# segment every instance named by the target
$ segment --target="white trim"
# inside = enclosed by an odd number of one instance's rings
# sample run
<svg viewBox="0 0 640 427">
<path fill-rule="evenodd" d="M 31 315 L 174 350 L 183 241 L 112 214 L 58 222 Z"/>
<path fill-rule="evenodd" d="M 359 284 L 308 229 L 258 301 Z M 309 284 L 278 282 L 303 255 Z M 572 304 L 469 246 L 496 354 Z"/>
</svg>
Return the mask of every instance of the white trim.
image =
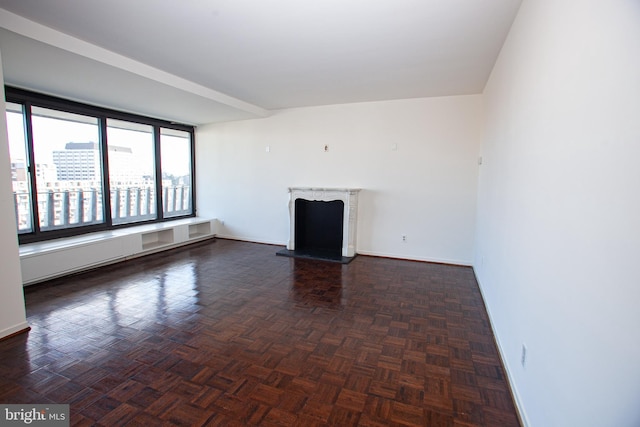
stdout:
<svg viewBox="0 0 640 427">
<path fill-rule="evenodd" d="M 286 242 L 260 239 L 251 237 L 234 235 L 221 234 L 217 233 L 216 238 L 227 240 L 232 240 L 245 242 L 277 246 L 286 246 Z"/>
<path fill-rule="evenodd" d="M 359 255 L 364 255 L 378 257 L 390 258 L 394 259 L 403 260 L 423 262 L 428 262 L 461 266 L 468 267 L 472 267 L 472 265 L 469 261 L 452 259 L 443 258 L 425 257 L 419 257 L 392 253 L 388 253 L 372 251 L 368 251 L 358 250 Z"/>
<path fill-rule="evenodd" d="M 26 322 L 22 322 L 20 323 L 12 326 L 8 328 L 6 328 L 0 331 L 0 339 L 7 337 L 18 332 L 24 331 L 30 328 L 29 324 Z"/>
<path fill-rule="evenodd" d="M 520 423 L 524 427 L 529 427 L 530 423 L 522 400 L 519 394 L 515 383 L 513 382 L 511 373 L 505 357 L 499 337 L 494 327 L 494 324 L 489 307 L 486 302 L 486 300 L 481 283 L 474 267 L 473 268 L 474 275 L 483 300 L 484 307 L 489 319 L 489 323 L 498 350 L 499 356 L 509 384 L 511 393 L 515 401 L 516 410 Z"/>
</svg>

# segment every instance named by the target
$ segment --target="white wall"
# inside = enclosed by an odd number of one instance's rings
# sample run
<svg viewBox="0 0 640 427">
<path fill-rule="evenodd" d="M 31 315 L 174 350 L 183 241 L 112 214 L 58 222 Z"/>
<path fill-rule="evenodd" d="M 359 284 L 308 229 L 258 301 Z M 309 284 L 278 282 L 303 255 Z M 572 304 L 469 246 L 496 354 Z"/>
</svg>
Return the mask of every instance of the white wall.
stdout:
<svg viewBox="0 0 640 427">
<path fill-rule="evenodd" d="M 196 137 L 198 214 L 217 218 L 225 222 L 218 236 L 285 245 L 288 238 L 288 186 L 348 187 L 362 188 L 359 204 L 357 253 L 467 264 L 472 262 L 478 165 L 477 160 L 482 121 L 480 95 L 351 104 L 280 110 L 268 118 L 209 125 L 198 129 Z M 402 234 L 407 235 L 407 243 L 402 242 Z"/>
<path fill-rule="evenodd" d="M 10 161 L 7 136 L 7 128 L 5 114 L 0 116 L 0 216 L 2 220 L 0 224 L 0 270 L 1 274 L 0 285 L 0 338 L 4 337 L 27 328 L 21 273 L 20 267 L 15 215 L 11 179 Z M 4 84 L 0 89 L 0 111 L 6 111 L 4 88 Z M 0 82 L 4 82 L 0 58 Z"/>
<path fill-rule="evenodd" d="M 484 163 L 480 170 L 477 245 L 474 264 L 510 376 L 529 425 L 538 427 L 593 426 L 640 426 L 640 288 L 640 166 L 640 2 L 631 0 L 525 0 L 485 90 L 487 124 L 482 149 Z M 525 342 L 528 348 L 526 367 L 520 366 L 521 346 Z"/>
</svg>

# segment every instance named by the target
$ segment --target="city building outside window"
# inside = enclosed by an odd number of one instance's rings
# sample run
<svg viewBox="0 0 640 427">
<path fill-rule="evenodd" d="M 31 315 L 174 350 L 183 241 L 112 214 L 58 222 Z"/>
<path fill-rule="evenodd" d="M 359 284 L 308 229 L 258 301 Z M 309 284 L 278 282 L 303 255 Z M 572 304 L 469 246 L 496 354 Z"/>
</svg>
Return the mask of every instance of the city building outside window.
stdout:
<svg viewBox="0 0 640 427">
<path fill-rule="evenodd" d="M 32 145 L 36 173 L 35 178 L 36 182 L 39 225 L 40 231 L 46 231 L 99 223 L 104 221 L 102 206 L 103 183 L 100 156 L 98 118 L 33 106 L 31 106 L 31 124 L 33 132 Z"/>
</svg>

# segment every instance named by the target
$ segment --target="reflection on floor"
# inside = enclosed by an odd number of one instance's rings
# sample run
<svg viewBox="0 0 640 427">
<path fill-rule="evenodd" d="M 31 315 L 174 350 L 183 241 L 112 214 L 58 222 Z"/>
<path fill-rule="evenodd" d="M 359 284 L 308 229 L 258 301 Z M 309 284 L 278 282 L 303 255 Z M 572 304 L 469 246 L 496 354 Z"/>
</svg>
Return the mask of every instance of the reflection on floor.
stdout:
<svg viewBox="0 0 640 427">
<path fill-rule="evenodd" d="M 518 421 L 474 276 L 470 268 L 359 256 L 349 265 L 275 256 L 276 246 L 217 240 L 147 257 L 31 287 L 26 290 L 28 318 L 32 331 L 0 342 L 0 403 L 70 403 L 72 425 L 289 425 L 518 426 Z"/>
</svg>

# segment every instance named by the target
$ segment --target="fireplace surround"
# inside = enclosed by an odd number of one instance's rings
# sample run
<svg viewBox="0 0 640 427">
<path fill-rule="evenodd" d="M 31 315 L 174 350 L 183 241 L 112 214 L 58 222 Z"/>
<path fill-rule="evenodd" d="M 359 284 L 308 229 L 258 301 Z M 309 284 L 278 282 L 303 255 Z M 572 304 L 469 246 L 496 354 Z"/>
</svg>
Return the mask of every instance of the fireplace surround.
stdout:
<svg viewBox="0 0 640 427">
<path fill-rule="evenodd" d="M 332 261 L 349 262 L 356 254 L 356 241 L 358 196 L 361 189 L 351 188 L 291 187 L 289 187 L 289 205 L 290 233 L 286 251 L 280 251 L 278 255 L 297 256 L 327 259 Z M 311 250 L 307 247 L 303 248 L 296 248 L 297 244 L 301 244 L 301 240 L 296 235 L 296 230 L 300 233 L 300 224 L 296 223 L 302 220 L 296 211 L 296 207 L 309 206 L 309 204 L 296 202 L 300 200 L 308 202 L 332 202 L 341 201 L 343 206 L 341 229 L 342 233 L 341 246 L 336 249 L 336 256 L 323 257 L 324 248 L 320 248 L 316 251 Z M 315 215 L 322 215 L 330 205 L 334 206 L 329 210 L 335 210 L 336 204 L 319 204 L 320 210 Z M 328 233 L 332 227 L 325 224 L 320 224 L 321 227 L 327 227 Z M 334 245 L 335 239 L 329 238 Z M 314 257 L 314 253 L 320 255 Z"/>
</svg>

